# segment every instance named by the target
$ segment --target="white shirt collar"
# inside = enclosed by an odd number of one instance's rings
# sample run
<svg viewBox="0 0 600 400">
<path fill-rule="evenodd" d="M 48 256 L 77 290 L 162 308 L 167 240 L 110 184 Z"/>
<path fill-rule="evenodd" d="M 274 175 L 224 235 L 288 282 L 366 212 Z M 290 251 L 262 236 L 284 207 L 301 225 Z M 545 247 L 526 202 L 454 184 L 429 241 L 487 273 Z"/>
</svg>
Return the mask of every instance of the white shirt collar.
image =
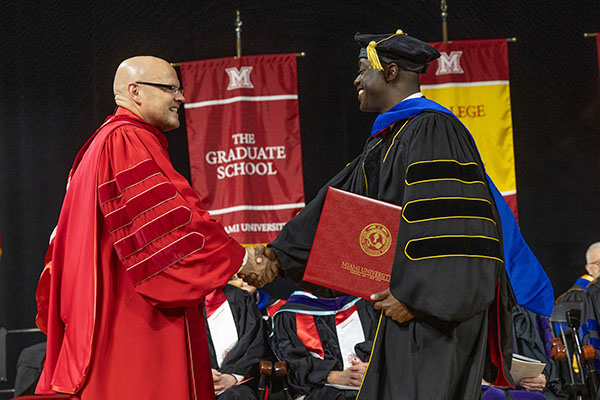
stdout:
<svg viewBox="0 0 600 400">
<path fill-rule="evenodd" d="M 408 100 L 411 99 L 419 98 L 424 97 L 424 96 L 422 92 L 417 92 L 408 96 L 404 99 L 402 101 Z"/>
</svg>

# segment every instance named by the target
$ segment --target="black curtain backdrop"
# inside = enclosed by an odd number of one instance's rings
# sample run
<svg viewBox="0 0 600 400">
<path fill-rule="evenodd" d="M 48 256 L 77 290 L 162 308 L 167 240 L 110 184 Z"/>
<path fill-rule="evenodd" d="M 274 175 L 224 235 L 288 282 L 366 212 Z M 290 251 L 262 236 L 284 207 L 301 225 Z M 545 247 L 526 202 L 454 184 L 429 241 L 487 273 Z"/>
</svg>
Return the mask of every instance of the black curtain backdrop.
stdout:
<svg viewBox="0 0 600 400">
<path fill-rule="evenodd" d="M 66 177 L 78 149 L 113 110 L 112 77 L 121 60 L 136 55 L 155 55 L 173 62 L 235 56 L 234 10 L 240 9 L 243 22 L 243 50 L 246 55 L 305 51 L 308 56 L 298 59 L 298 80 L 306 199 L 310 200 L 324 182 L 360 152 L 376 115 L 359 112 L 353 80 L 356 73 L 358 48 L 353 39 L 354 32 L 387 33 L 399 28 L 424 41 L 441 41 L 441 21 L 438 0 L 404 1 L 190 1 L 9 1 L 0 4 L 0 231 L 4 253 L 0 263 L 0 325 L 12 329 L 33 327 L 36 309 L 34 296 L 49 236 L 57 221 L 66 184 Z M 520 221 L 523 234 L 546 269 L 557 294 L 567 289 L 584 270 L 584 252 L 589 244 L 600 239 L 600 214 L 598 204 L 600 189 L 600 119 L 599 78 L 595 39 L 584 38 L 582 33 L 600 31 L 600 3 L 596 0 L 562 1 L 449 1 L 449 37 L 454 40 L 517 37 L 517 42 L 509 44 L 510 73 Z M 180 128 L 168 134 L 171 157 L 176 168 L 189 178 L 189 160 L 184 120 Z"/>
</svg>

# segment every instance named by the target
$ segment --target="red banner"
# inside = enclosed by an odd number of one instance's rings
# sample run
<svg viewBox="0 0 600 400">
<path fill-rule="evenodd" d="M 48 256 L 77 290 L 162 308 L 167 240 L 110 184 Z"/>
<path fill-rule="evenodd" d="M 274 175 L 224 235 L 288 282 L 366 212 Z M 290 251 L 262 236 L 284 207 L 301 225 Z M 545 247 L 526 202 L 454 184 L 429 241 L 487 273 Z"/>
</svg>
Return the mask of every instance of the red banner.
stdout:
<svg viewBox="0 0 600 400">
<path fill-rule="evenodd" d="M 181 75 L 186 98 L 185 111 L 188 139 L 192 185 L 210 214 L 220 220 L 229 234 L 241 243 L 250 244 L 271 242 L 286 222 L 304 206 L 304 199 L 296 72 L 296 56 L 291 54 L 225 58 L 181 63 Z"/>
<path fill-rule="evenodd" d="M 421 76 L 422 90 L 425 95 L 450 109 L 467 127 L 475 139 L 487 172 L 510 206 L 517 218 L 516 185 L 509 80 L 507 40 L 502 39 L 477 40 L 430 43 L 441 53 L 441 57 L 432 63 L 427 73 Z"/>
</svg>

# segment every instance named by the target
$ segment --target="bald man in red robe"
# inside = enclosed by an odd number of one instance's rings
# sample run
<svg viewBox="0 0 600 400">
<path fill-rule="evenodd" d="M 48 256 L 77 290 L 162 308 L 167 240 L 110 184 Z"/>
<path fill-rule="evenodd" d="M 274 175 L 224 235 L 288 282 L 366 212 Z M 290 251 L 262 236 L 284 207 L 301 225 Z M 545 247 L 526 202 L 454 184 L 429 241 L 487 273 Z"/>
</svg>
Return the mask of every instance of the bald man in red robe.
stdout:
<svg viewBox="0 0 600 400">
<path fill-rule="evenodd" d="M 167 153 L 167 142 L 163 133 L 179 127 L 178 110 L 185 100 L 175 71 L 165 60 L 144 56 L 125 60 L 117 69 L 113 87 L 117 109 L 93 135 L 78 154 L 70 174 L 68 186 L 57 227 L 52 238 L 37 292 L 38 311 L 37 324 L 48 335 L 47 354 L 43 371 L 36 390 L 36 394 L 69 393 L 75 399 L 213 399 L 214 394 L 204 319 L 198 306 L 206 295 L 226 283 L 235 274 L 257 278 L 250 284 L 261 285 L 274 279 L 278 269 L 268 261 L 256 263 L 253 247 L 247 250 L 227 235 L 220 223 L 211 219 L 187 181 L 174 170 Z"/>
</svg>

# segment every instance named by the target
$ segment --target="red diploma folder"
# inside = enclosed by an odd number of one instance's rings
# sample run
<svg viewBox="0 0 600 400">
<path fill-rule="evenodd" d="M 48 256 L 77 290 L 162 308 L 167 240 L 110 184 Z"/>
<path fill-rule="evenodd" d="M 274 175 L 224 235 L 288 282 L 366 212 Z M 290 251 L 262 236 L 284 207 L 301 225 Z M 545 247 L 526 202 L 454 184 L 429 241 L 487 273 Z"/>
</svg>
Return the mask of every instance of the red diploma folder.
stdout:
<svg viewBox="0 0 600 400">
<path fill-rule="evenodd" d="M 400 206 L 388 203 L 330 187 L 328 190 L 303 279 L 309 282 L 370 300 L 370 295 L 387 289 L 389 285 L 402 209 Z"/>
</svg>

